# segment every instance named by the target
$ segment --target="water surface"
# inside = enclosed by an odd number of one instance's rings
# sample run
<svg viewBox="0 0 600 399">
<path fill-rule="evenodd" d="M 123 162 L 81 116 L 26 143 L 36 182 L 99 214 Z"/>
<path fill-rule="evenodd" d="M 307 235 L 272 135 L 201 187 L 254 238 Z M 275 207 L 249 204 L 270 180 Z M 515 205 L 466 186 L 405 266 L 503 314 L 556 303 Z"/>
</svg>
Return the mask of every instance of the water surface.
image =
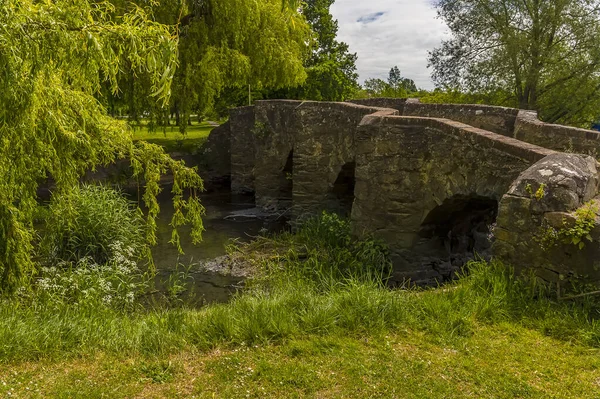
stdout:
<svg viewBox="0 0 600 399">
<path fill-rule="evenodd" d="M 237 199 L 234 203 L 230 191 L 224 191 L 208 193 L 201 196 L 201 200 L 206 210 L 206 214 L 203 218 L 204 226 L 206 230 L 203 234 L 203 239 L 200 244 L 194 245 L 190 237 L 190 227 L 185 226 L 179 229 L 181 245 L 185 254 L 179 254 L 177 248 L 170 243 L 172 229 L 169 225 L 173 212 L 170 194 L 169 190 L 165 190 L 159 197 L 161 212 L 157 221 L 158 227 L 157 244 L 152 251 L 155 264 L 158 272 L 156 285 L 159 290 L 165 291 L 168 284 L 169 275 L 180 274 L 185 268 L 189 266 L 189 275 L 188 284 L 195 297 L 194 302 L 199 303 L 224 302 L 243 285 L 243 278 L 204 271 L 201 266 L 203 261 L 209 260 L 226 254 L 226 245 L 235 240 L 246 242 L 259 235 L 268 232 L 281 231 L 285 226 L 285 221 L 281 220 L 273 221 L 267 221 L 257 218 L 239 217 L 233 218 L 232 215 L 240 211 L 253 209 L 254 205 L 251 199 Z"/>
</svg>

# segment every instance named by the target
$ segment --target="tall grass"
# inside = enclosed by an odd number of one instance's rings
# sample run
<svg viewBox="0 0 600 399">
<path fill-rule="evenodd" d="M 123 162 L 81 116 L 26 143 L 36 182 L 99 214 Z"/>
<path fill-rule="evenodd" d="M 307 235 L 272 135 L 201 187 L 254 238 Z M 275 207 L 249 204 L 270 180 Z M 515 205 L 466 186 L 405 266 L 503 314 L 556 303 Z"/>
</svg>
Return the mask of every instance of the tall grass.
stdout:
<svg viewBox="0 0 600 399">
<path fill-rule="evenodd" d="M 38 253 L 50 262 L 57 262 L 61 261 L 76 262 L 86 257 L 90 257 L 94 262 L 101 264 L 106 262 L 115 255 L 115 247 L 124 248 L 133 255 L 140 255 L 145 245 L 144 224 L 143 218 L 139 211 L 133 206 L 118 192 L 108 187 L 97 185 L 83 185 L 63 193 L 54 195 L 47 210 L 42 242 Z"/>
<path fill-rule="evenodd" d="M 525 326 L 561 340 L 575 341 L 584 345 L 600 346 L 600 324 L 597 319 L 598 309 L 593 302 L 555 303 L 534 280 L 515 279 L 509 268 L 498 262 L 472 262 L 458 281 L 433 290 L 388 290 L 381 279 L 388 265 L 385 251 L 374 250 L 380 244 L 354 241 L 345 233 L 334 239 L 329 240 L 309 229 L 319 227 L 308 225 L 306 230 L 276 238 L 280 244 L 293 245 L 283 256 L 267 257 L 264 277 L 226 304 L 213 305 L 197 310 L 183 308 L 122 310 L 110 307 L 72 306 L 49 307 L 41 303 L 22 303 L 6 300 L 0 304 L 0 357 L 3 361 L 28 360 L 44 357 L 61 357 L 101 351 L 123 354 L 163 354 L 178 350 L 204 350 L 223 345 L 251 345 L 278 342 L 309 335 L 350 334 L 377 334 L 400 329 L 420 330 L 446 345 L 456 345 L 476 332 L 479 324 L 500 324 Z M 345 267 L 348 263 L 363 266 L 367 272 Z M 322 220 L 313 223 L 337 224 L 340 220 Z M 327 229 L 326 234 L 338 235 L 339 231 Z"/>
<path fill-rule="evenodd" d="M 580 304 L 558 304 L 545 297 L 534 297 L 498 263 L 472 263 L 471 273 L 455 283 L 436 290 L 422 291 L 390 291 L 377 284 L 349 279 L 324 290 L 322 285 L 303 279 L 280 279 L 268 289 L 254 289 L 234 297 L 230 303 L 210 306 L 201 310 L 177 309 L 139 310 L 127 313 L 106 307 L 75 307 L 66 305 L 59 309 L 42 306 L 19 306 L 7 301 L 0 304 L 0 356 L 3 360 L 32 359 L 39 357 L 73 355 L 96 351 L 162 354 L 184 348 L 208 349 L 217 345 L 269 343 L 311 334 L 332 334 L 377 333 L 392 329 L 407 328 L 425 331 L 441 341 L 451 344 L 472 334 L 478 323 L 517 323 L 557 338 L 595 346 L 600 346 L 600 325 L 595 318 L 596 309 Z"/>
</svg>

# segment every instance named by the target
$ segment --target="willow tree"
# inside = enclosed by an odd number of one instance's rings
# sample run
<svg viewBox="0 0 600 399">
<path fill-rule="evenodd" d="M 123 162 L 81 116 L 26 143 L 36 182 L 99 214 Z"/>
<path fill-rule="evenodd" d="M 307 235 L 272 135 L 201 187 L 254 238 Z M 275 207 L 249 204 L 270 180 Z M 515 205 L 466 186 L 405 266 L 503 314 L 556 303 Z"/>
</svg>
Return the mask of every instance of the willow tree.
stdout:
<svg viewBox="0 0 600 399">
<path fill-rule="evenodd" d="M 597 0 L 437 0 L 438 14 L 449 26 L 452 36 L 430 54 L 430 64 L 433 68 L 433 78 L 439 87 L 457 88 L 468 92 L 505 93 L 505 104 L 538 110 L 544 120 L 589 126 L 600 114 L 600 13 L 600 6 Z"/>
<path fill-rule="evenodd" d="M 184 0 L 158 3 L 151 7 L 157 21 L 173 26 L 179 37 L 179 49 L 178 68 L 174 77 L 170 108 L 180 114 L 179 120 L 186 121 L 192 112 L 202 112 L 213 107 L 215 98 L 227 87 L 260 89 L 264 87 L 279 88 L 301 84 L 307 78 L 302 62 L 308 54 L 308 43 L 310 30 L 305 20 L 297 11 L 298 4 L 291 0 L 262 0 L 255 1 L 241 0 Z M 138 106 L 145 110 L 151 110 L 152 103 L 145 101 L 147 97 L 146 84 L 140 84 L 138 78 L 129 73 L 124 78 L 127 83 L 120 96 L 129 101 L 131 113 L 140 113 L 133 107 Z M 146 0 L 136 0 L 141 4 Z M 182 131 L 186 123 L 181 123 Z"/>
<path fill-rule="evenodd" d="M 189 221 L 193 226 L 193 239 L 199 241 L 202 228 L 201 214 L 203 209 L 194 192 L 202 187 L 202 181 L 194 171 L 171 159 L 158 147 L 147 144 L 134 145 L 131 133 L 125 124 L 108 117 L 104 108 L 94 97 L 104 81 L 108 81 L 111 91 L 118 92 L 118 73 L 126 63 L 138 76 L 147 75 L 153 96 L 166 103 L 177 61 L 177 40 L 168 27 L 151 21 L 144 10 L 138 7 L 131 7 L 127 13 L 115 19 L 113 6 L 107 2 L 84 0 L 5 0 L 0 3 L 0 276 L 0 289 L 5 290 L 18 286 L 34 269 L 32 258 L 33 220 L 38 186 L 50 177 L 55 181 L 57 193 L 72 189 L 87 170 L 111 163 L 120 158 L 130 158 L 136 175 L 145 181 L 144 200 L 149 209 L 148 240 L 154 243 L 156 226 L 153 221 L 158 212 L 159 176 L 169 170 L 176 176 L 173 191 L 176 211 L 172 224 L 174 228 Z M 188 188 L 191 192 L 189 199 L 184 199 L 184 192 Z"/>
</svg>

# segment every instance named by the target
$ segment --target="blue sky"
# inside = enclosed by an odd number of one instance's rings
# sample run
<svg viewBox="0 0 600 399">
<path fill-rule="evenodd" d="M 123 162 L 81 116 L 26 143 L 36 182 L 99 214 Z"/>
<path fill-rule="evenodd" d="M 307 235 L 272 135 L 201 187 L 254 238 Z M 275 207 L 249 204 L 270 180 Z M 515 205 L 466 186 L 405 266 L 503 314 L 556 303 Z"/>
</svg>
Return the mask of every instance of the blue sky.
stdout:
<svg viewBox="0 0 600 399">
<path fill-rule="evenodd" d="M 436 18 L 436 12 L 432 5 L 432 0 L 336 0 L 331 9 L 332 14 L 339 22 L 338 39 L 349 44 L 350 51 L 358 54 L 357 65 L 361 83 L 368 78 L 375 77 L 386 79 L 390 68 L 397 65 L 404 76 L 413 79 L 419 87 L 429 89 L 433 88 L 427 64 L 427 52 L 437 46 L 446 35 L 448 30 L 444 23 Z"/>
</svg>

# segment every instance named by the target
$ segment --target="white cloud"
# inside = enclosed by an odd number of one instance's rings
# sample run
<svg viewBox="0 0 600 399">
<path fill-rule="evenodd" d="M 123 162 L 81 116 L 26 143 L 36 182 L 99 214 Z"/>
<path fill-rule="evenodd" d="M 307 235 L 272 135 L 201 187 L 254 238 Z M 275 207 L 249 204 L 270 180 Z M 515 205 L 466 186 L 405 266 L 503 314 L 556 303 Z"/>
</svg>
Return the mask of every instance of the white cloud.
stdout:
<svg viewBox="0 0 600 399">
<path fill-rule="evenodd" d="M 419 87 L 430 89 L 434 87 L 430 77 L 431 71 L 427 69 L 427 52 L 438 46 L 443 38 L 449 33 L 444 23 L 436 18 L 436 12 L 429 0 L 336 0 L 330 10 L 339 23 L 338 40 L 348 43 L 351 51 L 358 54 L 357 66 L 361 82 L 369 78 L 379 78 L 386 79 L 390 69 L 397 64 L 403 76 L 413 79 Z"/>
</svg>

